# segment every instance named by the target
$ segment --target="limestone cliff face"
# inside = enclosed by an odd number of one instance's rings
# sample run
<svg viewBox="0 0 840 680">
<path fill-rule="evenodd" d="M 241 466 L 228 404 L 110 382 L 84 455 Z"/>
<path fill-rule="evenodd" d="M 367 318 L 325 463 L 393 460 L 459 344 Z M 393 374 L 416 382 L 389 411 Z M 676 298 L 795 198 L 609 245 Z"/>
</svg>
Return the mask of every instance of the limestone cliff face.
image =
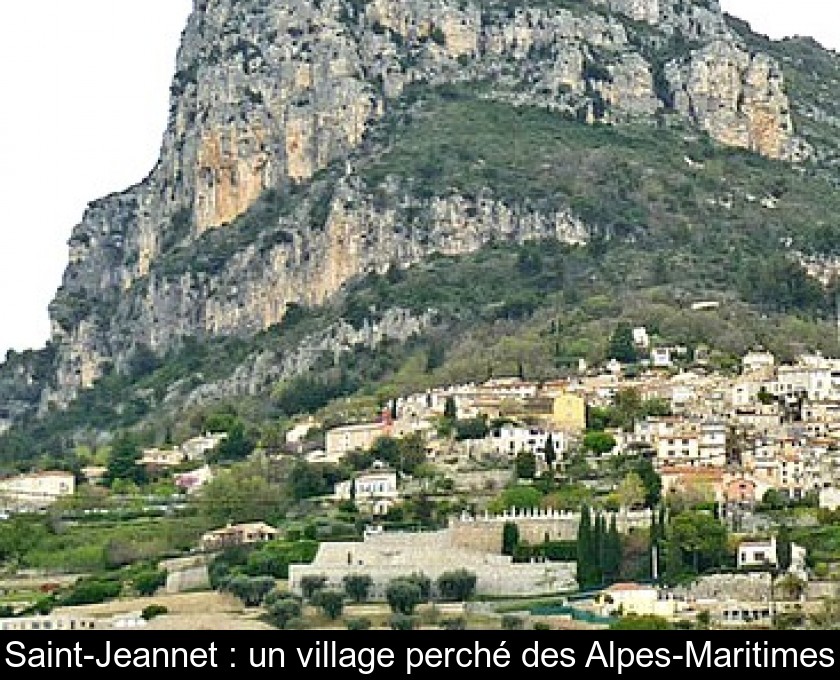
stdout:
<svg viewBox="0 0 840 680">
<path fill-rule="evenodd" d="M 249 210 L 267 190 L 308 192 L 323 171 L 332 171 L 360 149 L 368 132 L 408 87 L 480 80 L 494 84 L 487 96 L 517 104 L 529 104 L 609 122 L 651 116 L 670 107 L 718 140 L 777 158 L 800 157 L 779 69 L 767 56 L 750 54 L 726 26 L 717 3 L 676 0 L 584 0 L 569 9 L 541 5 L 510 10 L 507 2 L 439 0 L 195 0 L 179 53 L 167 129 L 157 165 L 144 181 L 122 193 L 92 203 L 70 239 L 70 262 L 51 310 L 56 360 L 53 386 L 43 394 L 42 407 L 65 404 L 112 366 L 120 370 L 140 343 L 162 352 L 186 336 L 251 333 L 281 321 L 289 303 L 321 304 L 355 276 L 396 263 L 409 264 L 433 252 L 465 253 L 498 236 L 519 240 L 553 235 L 568 241 L 585 241 L 588 229 L 568 212 L 506 204 L 491 197 L 443 196 L 420 200 L 399 187 L 386 207 L 378 204 L 348 168 L 327 192 L 314 193 L 290 214 L 271 217 L 275 243 L 256 242 L 205 267 L 187 260 L 173 273 L 173 255 L 212 239 Z M 665 49 L 678 38 L 686 47 L 674 54 Z"/>
<path fill-rule="evenodd" d="M 669 64 L 668 77 L 675 92 L 674 99 L 676 109 L 694 120 L 714 138 L 728 145 L 748 149 L 770 158 L 801 159 L 807 154 L 803 143 L 795 137 L 788 99 L 784 92 L 782 75 L 779 66 L 764 54 L 751 55 L 730 42 L 714 41 L 694 54 L 690 60 L 683 63 L 673 62 Z"/>
</svg>

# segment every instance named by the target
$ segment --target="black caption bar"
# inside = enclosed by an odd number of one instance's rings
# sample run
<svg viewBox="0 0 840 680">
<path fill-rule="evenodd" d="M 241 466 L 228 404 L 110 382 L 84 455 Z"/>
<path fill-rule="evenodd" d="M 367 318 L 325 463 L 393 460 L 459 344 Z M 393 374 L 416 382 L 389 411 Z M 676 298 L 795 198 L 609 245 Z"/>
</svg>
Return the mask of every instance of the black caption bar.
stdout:
<svg viewBox="0 0 840 680">
<path fill-rule="evenodd" d="M 497 670 L 517 673 L 518 679 L 547 670 L 599 672 L 623 677 L 643 672 L 649 677 L 692 674 L 727 673 L 741 677 L 745 671 L 800 669 L 810 675 L 836 675 L 840 658 L 836 647 L 837 637 L 827 631 L 791 632 L 756 631 L 720 632 L 649 631 L 645 632 L 577 631 L 404 631 L 332 631 L 140 632 L 28 632 L 0 634 L 0 670 L 12 671 L 81 669 L 93 673 L 126 669 L 148 671 L 195 669 L 210 674 L 242 671 L 301 674 L 330 672 L 342 677 L 382 677 L 395 675 L 422 678 L 445 671 L 459 672 L 461 678 Z"/>
</svg>

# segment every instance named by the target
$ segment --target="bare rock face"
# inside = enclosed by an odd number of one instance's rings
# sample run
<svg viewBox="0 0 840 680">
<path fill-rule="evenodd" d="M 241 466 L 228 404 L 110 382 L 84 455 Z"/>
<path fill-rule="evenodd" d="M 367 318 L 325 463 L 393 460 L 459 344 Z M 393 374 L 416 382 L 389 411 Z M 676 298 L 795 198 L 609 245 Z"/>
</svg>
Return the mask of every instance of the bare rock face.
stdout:
<svg viewBox="0 0 840 680">
<path fill-rule="evenodd" d="M 723 17 L 718 0 L 710 0 L 706 2 L 694 2 L 690 0 L 588 0 L 592 5 L 628 17 L 634 21 L 647 23 L 669 34 L 678 31 L 690 39 L 721 37 L 730 37 L 730 32 Z"/>
<path fill-rule="evenodd" d="M 676 109 L 692 119 L 715 139 L 729 146 L 744 148 L 774 159 L 800 160 L 805 152 L 804 145 L 795 138 L 788 99 L 784 92 L 782 75 L 778 65 L 765 55 L 752 55 L 730 42 L 715 41 L 696 53 L 684 64 L 671 63 L 668 68 L 669 80 L 675 92 L 674 99 Z"/>
<path fill-rule="evenodd" d="M 53 386 L 42 395 L 41 406 L 65 405 L 111 367 L 120 371 L 141 343 L 161 353 L 184 337 L 252 333 L 281 321 L 290 303 L 321 304 L 356 276 L 397 263 L 410 264 L 433 252 L 466 253 L 497 237 L 524 240 L 552 235 L 574 243 L 587 239 L 588 229 L 570 213 L 500 202 L 493 197 L 442 196 L 419 200 L 402 188 L 389 206 L 378 205 L 349 171 L 325 193 L 311 195 L 305 212 L 272 216 L 267 228 L 279 235 L 274 243 L 252 243 L 239 252 L 225 252 L 224 231 L 249 211 L 268 190 L 309 192 L 320 174 L 345 162 L 361 146 L 366 134 L 409 86 L 481 81 L 495 84 L 487 96 L 516 105 L 533 105 L 609 123 L 648 118 L 670 106 L 720 141 L 776 158 L 797 159 L 803 154 L 792 125 L 780 70 L 767 56 L 749 53 L 727 27 L 716 1 L 658 0 L 587 0 L 578 7 L 509 7 L 509 2 L 446 0 L 197 0 L 184 33 L 173 81 L 169 123 L 157 165 L 140 185 L 92 203 L 70 239 L 70 261 L 51 309 L 55 358 Z M 663 66 L 643 48 L 680 37 L 687 49 Z M 200 245 L 215 244 L 220 255 L 208 266 L 174 257 Z M 430 219 L 421 227 L 406 216 L 420 212 Z M 664 69 L 668 93 L 655 76 Z"/>
</svg>

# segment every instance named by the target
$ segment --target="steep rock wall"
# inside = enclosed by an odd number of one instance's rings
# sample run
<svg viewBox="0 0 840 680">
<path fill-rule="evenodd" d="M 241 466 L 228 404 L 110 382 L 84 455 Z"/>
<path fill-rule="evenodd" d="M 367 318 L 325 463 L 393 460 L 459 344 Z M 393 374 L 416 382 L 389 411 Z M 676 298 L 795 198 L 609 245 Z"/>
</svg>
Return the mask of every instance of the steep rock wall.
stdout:
<svg viewBox="0 0 840 680">
<path fill-rule="evenodd" d="M 280 219 L 283 243 L 235 252 L 208 273 L 187 260 L 176 275 L 159 273 L 162 261 L 244 216 L 266 190 L 295 186 L 304 191 L 318 174 L 357 151 L 371 127 L 409 86 L 472 81 L 493 82 L 496 99 L 566 111 L 586 111 L 586 119 L 613 122 L 653 115 L 669 106 L 722 142 L 778 158 L 796 159 L 804 155 L 793 131 L 780 72 L 770 58 L 751 54 L 726 26 L 717 3 L 674 0 L 589 0 L 571 8 L 524 7 L 511 10 L 502 2 L 302 0 L 198 0 L 184 32 L 172 86 L 170 118 L 157 165 L 144 181 L 124 192 L 92 203 L 70 239 L 70 262 L 52 308 L 55 376 L 40 403 L 65 405 L 111 366 L 120 370 L 140 343 L 162 352 L 185 336 L 226 333 L 246 334 L 280 321 L 289 303 L 320 304 L 351 278 L 396 262 L 407 265 L 432 252 L 464 253 L 497 236 L 519 240 L 550 235 L 581 241 L 587 231 L 568 212 L 546 213 L 525 205 L 505 205 L 489 197 L 465 208 L 466 197 L 439 197 L 418 207 L 433 217 L 423 230 L 403 230 L 401 211 L 381 211 L 353 185 L 352 172 L 328 199 L 312 198 L 319 208 Z M 654 52 L 678 36 L 686 48 L 669 56 L 663 84 Z M 327 216 L 313 224 L 313 212 Z"/>
</svg>

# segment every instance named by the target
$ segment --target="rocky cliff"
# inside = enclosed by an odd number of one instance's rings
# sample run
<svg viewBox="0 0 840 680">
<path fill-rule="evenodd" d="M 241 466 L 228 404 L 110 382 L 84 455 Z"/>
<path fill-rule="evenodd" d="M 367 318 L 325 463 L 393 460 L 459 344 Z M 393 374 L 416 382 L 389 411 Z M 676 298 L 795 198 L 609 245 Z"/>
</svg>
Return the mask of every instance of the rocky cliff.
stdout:
<svg viewBox="0 0 840 680">
<path fill-rule="evenodd" d="M 70 239 L 70 262 L 53 305 L 52 378 L 40 398 L 40 409 L 65 405 L 108 370 L 122 370 L 141 347 L 161 354 L 188 337 L 250 334 L 280 322 L 290 304 L 318 305 L 360 274 L 412 263 L 433 252 L 467 253 L 494 239 L 526 240 L 551 236 L 567 242 L 584 242 L 594 225 L 584 224 L 569 207 L 503 200 L 490 194 L 418 196 L 397 182 L 373 186 L 359 178 L 356 166 L 377 149 L 368 138 L 416 88 L 483 82 L 482 97 L 516 105 L 534 105 L 590 123 L 620 124 L 677 118 L 708 133 L 714 140 L 780 160 L 802 161 L 810 149 L 794 132 L 781 69 L 768 55 L 753 52 L 727 25 L 716 0 L 565 0 L 513 3 L 502 0 L 197 0 L 184 33 L 172 87 L 170 118 L 157 165 L 141 184 L 91 204 Z"/>
</svg>

